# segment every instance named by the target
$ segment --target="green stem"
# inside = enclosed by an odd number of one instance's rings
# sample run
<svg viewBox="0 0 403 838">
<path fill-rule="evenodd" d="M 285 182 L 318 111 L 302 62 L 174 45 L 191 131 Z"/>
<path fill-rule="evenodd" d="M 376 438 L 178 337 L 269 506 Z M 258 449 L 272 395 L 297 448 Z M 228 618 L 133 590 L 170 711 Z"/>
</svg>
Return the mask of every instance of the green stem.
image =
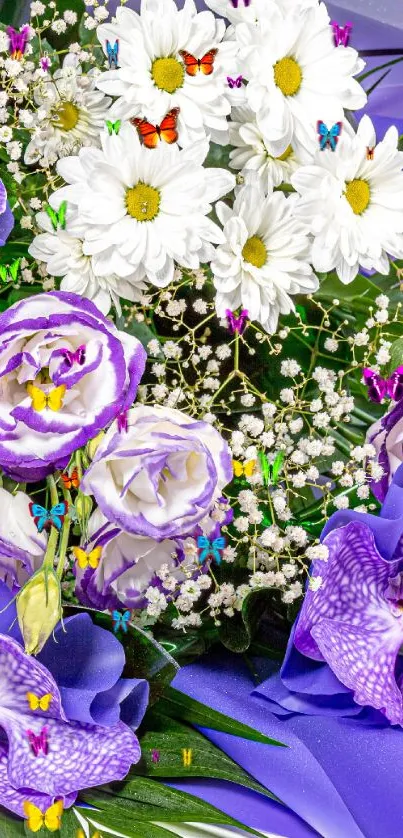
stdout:
<svg viewBox="0 0 403 838">
<path fill-rule="evenodd" d="M 49 536 L 47 546 L 43 563 L 43 568 L 54 568 L 54 560 L 57 546 L 58 538 L 58 532 L 56 528 L 52 526 Z"/>
<path fill-rule="evenodd" d="M 52 506 L 57 505 L 59 501 L 57 488 L 55 480 L 52 474 L 47 477 L 47 483 L 50 493 L 50 497 Z"/>
<path fill-rule="evenodd" d="M 58 562 L 56 572 L 58 579 L 61 580 L 64 568 L 64 564 L 68 545 L 70 528 L 71 524 L 71 520 L 69 516 L 66 516 L 64 521 L 60 539 L 59 554 Z"/>
</svg>

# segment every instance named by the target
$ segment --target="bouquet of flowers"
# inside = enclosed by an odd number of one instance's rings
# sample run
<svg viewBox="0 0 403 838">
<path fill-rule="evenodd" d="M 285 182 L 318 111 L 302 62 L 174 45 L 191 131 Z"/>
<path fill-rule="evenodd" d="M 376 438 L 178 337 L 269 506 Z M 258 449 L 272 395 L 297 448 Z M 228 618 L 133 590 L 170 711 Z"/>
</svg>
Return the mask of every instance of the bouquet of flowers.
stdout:
<svg viewBox="0 0 403 838">
<path fill-rule="evenodd" d="M 403 725 L 401 656 L 403 584 L 402 570 L 403 354 L 401 287 L 403 271 L 403 145 L 394 125 L 379 137 L 369 115 L 357 116 L 376 85 L 354 45 L 354 26 L 333 21 L 321 0 L 208 0 L 200 10 L 192 0 L 143 0 L 137 12 L 122 0 L 112 15 L 105 0 L 32 0 L 28 21 L 12 17 L 6 3 L 0 31 L 0 528 L 0 833 L 9 836 L 56 831 L 64 838 L 111 830 L 127 837 L 166 838 L 170 822 L 241 825 L 229 806 L 215 806 L 185 782 L 191 777 L 230 782 L 281 805 L 278 790 L 205 734 L 206 728 L 262 747 L 267 762 L 281 758 L 283 738 L 204 704 L 201 654 L 240 655 L 255 676 L 255 656 L 284 668 L 260 687 L 272 714 L 310 713 L 323 696 L 342 696 L 342 715 L 376 713 L 382 725 Z M 200 701 L 185 684 L 200 672 Z"/>
</svg>

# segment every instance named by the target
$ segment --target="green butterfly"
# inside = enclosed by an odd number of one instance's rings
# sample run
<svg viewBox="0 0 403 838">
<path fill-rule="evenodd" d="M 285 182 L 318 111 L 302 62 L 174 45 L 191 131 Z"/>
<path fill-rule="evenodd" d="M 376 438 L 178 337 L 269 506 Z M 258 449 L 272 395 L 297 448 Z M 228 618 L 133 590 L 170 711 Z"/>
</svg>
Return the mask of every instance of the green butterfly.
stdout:
<svg viewBox="0 0 403 838">
<path fill-rule="evenodd" d="M 106 120 L 106 125 L 108 129 L 109 135 L 112 135 L 113 133 L 118 134 L 121 126 L 121 120 L 116 120 L 115 122 L 109 121 L 111 120 Z"/>
<path fill-rule="evenodd" d="M 57 230 L 59 226 L 61 229 L 65 229 L 66 223 L 66 215 L 67 201 L 63 201 L 60 205 L 59 210 L 54 210 L 49 204 L 46 208 L 46 211 L 52 223 L 54 230 Z"/>
<path fill-rule="evenodd" d="M 264 484 L 267 488 L 268 485 L 276 485 L 280 474 L 285 457 L 284 451 L 280 451 L 276 456 L 273 464 L 269 464 L 267 457 L 263 452 L 259 452 L 259 460 L 262 472 Z"/>
<path fill-rule="evenodd" d="M 21 259 L 19 256 L 12 264 L 4 265 L 0 265 L 0 279 L 5 283 L 16 282 L 18 276 L 19 266 Z"/>
</svg>

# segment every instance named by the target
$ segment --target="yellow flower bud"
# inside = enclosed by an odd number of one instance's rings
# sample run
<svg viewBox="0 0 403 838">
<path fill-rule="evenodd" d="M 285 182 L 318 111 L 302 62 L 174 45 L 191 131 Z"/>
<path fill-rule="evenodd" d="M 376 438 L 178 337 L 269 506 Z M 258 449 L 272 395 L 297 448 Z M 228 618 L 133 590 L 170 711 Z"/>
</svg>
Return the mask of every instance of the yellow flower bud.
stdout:
<svg viewBox="0 0 403 838">
<path fill-rule="evenodd" d="M 97 449 L 102 441 L 105 435 L 105 431 L 100 431 L 96 436 L 87 443 L 86 448 L 86 453 L 90 460 L 94 459 Z"/>
<path fill-rule="evenodd" d="M 79 491 L 75 503 L 75 507 L 77 515 L 77 518 L 82 530 L 86 529 L 88 522 L 93 506 L 93 502 L 90 497 L 85 495 Z"/>
<path fill-rule="evenodd" d="M 19 593 L 16 600 L 18 622 L 24 641 L 26 654 L 38 654 L 62 617 L 61 596 L 60 586 L 55 570 L 43 567 L 28 580 Z"/>
</svg>

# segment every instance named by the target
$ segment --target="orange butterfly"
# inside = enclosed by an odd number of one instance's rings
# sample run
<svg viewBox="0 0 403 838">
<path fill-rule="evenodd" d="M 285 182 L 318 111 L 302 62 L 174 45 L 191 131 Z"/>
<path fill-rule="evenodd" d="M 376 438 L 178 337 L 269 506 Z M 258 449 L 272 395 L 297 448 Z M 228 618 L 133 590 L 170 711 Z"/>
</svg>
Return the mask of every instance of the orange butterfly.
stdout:
<svg viewBox="0 0 403 838">
<path fill-rule="evenodd" d="M 374 148 L 376 147 L 367 147 L 367 151 L 366 154 L 367 160 L 373 160 L 374 158 Z"/>
<path fill-rule="evenodd" d="M 181 49 L 179 53 L 183 59 L 185 64 L 186 73 L 191 76 L 195 76 L 199 70 L 205 75 L 210 75 L 213 71 L 213 66 L 215 57 L 218 51 L 217 49 L 212 49 L 200 59 L 195 58 L 193 55 Z"/>
<path fill-rule="evenodd" d="M 160 125 L 155 126 L 149 122 L 144 118 L 132 118 L 130 121 L 137 129 L 139 136 L 143 143 L 148 148 L 155 148 L 160 140 L 164 140 L 166 143 L 171 144 L 177 141 L 178 135 L 176 128 L 177 119 L 180 109 L 177 107 L 169 111 L 163 119 Z"/>
<path fill-rule="evenodd" d="M 61 476 L 65 489 L 78 488 L 80 484 L 76 467 L 70 476 L 66 473 L 62 473 Z"/>
</svg>

